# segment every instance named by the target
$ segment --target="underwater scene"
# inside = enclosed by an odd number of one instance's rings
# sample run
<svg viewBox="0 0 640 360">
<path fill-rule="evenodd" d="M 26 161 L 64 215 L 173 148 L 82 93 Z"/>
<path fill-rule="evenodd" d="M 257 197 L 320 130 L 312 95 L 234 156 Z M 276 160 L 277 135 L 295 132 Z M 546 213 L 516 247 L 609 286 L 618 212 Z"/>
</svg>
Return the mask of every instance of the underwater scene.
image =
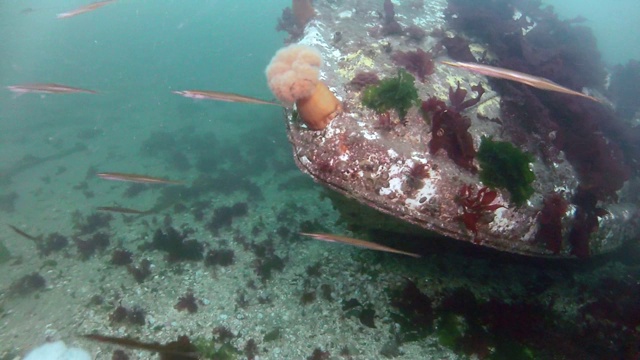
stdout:
<svg viewBox="0 0 640 360">
<path fill-rule="evenodd" d="M 0 3 L 0 339 L 0 360 L 109 359 L 323 360 L 422 359 L 640 359 L 640 30 L 638 1 L 516 0 L 63 0 L 5 0 Z"/>
</svg>

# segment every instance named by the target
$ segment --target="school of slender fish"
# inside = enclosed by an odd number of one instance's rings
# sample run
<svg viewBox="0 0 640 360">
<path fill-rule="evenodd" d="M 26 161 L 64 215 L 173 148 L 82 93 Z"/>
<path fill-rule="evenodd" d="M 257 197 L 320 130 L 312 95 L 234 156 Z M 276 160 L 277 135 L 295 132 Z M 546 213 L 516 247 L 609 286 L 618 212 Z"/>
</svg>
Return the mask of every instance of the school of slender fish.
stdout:
<svg viewBox="0 0 640 360">
<path fill-rule="evenodd" d="M 528 85 L 539 89 L 583 97 L 593 101 L 600 102 L 602 100 L 562 86 L 548 79 L 516 71 L 482 64 L 448 61 L 441 61 L 442 64 L 471 71 L 486 76 L 509 80 Z M 202 100 L 209 100 L 267 105 L 283 106 L 282 104 L 233 93 L 203 90 L 181 90 L 171 92 L 187 98 Z M 54 83 L 29 83 L 7 86 L 7 89 L 19 95 L 27 93 L 54 94 L 69 94 L 78 93 L 97 94 L 96 91 Z M 404 255 L 419 258 L 418 254 L 402 251 L 382 245 L 366 241 L 338 235 L 318 233 L 299 233 L 319 240 L 344 244 L 374 250 Z M 149 184 L 181 185 L 183 182 L 144 175 L 113 172 L 103 172 L 96 175 L 102 179 L 120 181 Z M 58 14 L 57 18 L 68 18 L 93 11 L 116 1 L 117 0 L 106 0 L 97 2 Z M 121 207 L 110 207 L 106 206 L 96 208 L 101 211 L 117 212 L 127 214 L 147 214 L 150 212 Z M 34 240 L 36 238 L 9 224 L 13 231 L 24 237 Z M 25 10 L 34 11 L 29 8 Z"/>
</svg>

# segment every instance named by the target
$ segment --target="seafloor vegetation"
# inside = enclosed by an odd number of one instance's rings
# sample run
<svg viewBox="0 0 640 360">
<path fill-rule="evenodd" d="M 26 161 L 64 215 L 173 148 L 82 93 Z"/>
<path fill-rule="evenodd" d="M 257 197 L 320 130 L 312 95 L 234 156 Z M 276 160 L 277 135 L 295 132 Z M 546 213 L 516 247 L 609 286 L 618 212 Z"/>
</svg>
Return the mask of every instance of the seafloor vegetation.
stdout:
<svg viewBox="0 0 640 360">
<path fill-rule="evenodd" d="M 359 74 L 350 84 L 364 89 L 363 103 L 381 113 L 378 128 L 385 131 L 400 125 L 383 114 L 394 109 L 402 119 L 410 107 L 419 105 L 439 138 L 426 145 L 434 152 L 444 148 L 454 164 L 482 178 L 487 188 L 462 187 L 457 200 L 464 212 L 458 220 L 472 232 L 485 216 L 500 207 L 491 187 L 507 189 L 518 206 L 530 196 L 534 178 L 528 166 L 533 155 L 551 162 L 560 149 L 579 174 L 580 188 L 571 200 L 557 193 L 548 193 L 540 210 L 538 241 L 553 252 L 561 251 L 560 219 L 571 203 L 577 210 L 569 240 L 575 260 L 551 261 L 504 254 L 434 236 L 402 235 L 362 228 L 352 217 L 370 214 L 360 208 L 340 213 L 334 210 L 328 194 L 295 168 L 283 135 L 267 125 L 242 135 L 237 143 L 188 126 L 174 131 L 153 131 L 140 144 L 140 156 L 173 173 L 192 174 L 194 180 L 181 185 L 121 184 L 108 188 L 95 175 L 97 165 L 86 165 L 89 176 L 72 185 L 87 202 L 102 192 L 119 203 L 148 204 L 141 209 L 112 206 L 96 211 L 68 211 L 63 217 L 71 226 L 47 229 L 34 224 L 6 227 L 5 234 L 25 241 L 14 249 L 0 243 L 0 265 L 7 274 L 0 298 L 0 313 L 4 335 L 0 335 L 0 359 L 11 359 L 26 349 L 11 342 L 28 331 L 23 319 L 41 324 L 63 321 L 67 327 L 46 332 L 52 338 L 94 334 L 77 341 L 89 347 L 101 343 L 103 359 L 147 358 L 150 350 L 164 359 L 210 358 L 217 359 L 298 358 L 309 360 L 383 358 L 575 359 L 638 359 L 640 352 L 640 244 L 636 240 L 615 253 L 591 259 L 587 239 L 604 213 L 597 201 L 614 198 L 626 179 L 639 171 L 638 129 L 624 125 L 637 111 L 637 88 L 629 79 L 640 79 L 637 61 L 615 69 L 610 89 L 604 88 L 605 71 L 588 28 L 559 19 L 536 0 L 492 1 L 450 0 L 446 12 L 449 29 L 459 35 L 444 38 L 445 29 L 426 34 L 419 28 L 402 26 L 390 0 L 379 2 L 380 26 L 376 36 L 401 36 L 418 45 L 425 36 L 441 37 L 439 43 L 451 58 L 469 62 L 469 39 L 484 42 L 495 56 L 495 65 L 537 74 L 576 88 L 591 87 L 609 95 L 620 107 L 615 110 L 568 96 L 559 97 L 518 84 L 495 80 L 490 85 L 501 94 L 502 123 L 511 143 L 485 139 L 477 151 L 468 137 L 469 120 L 460 112 L 480 101 L 485 90 L 479 85 L 472 88 L 478 95 L 467 99 L 466 91 L 450 88 L 449 105 L 435 97 L 419 103 L 412 74 L 427 82 L 434 52 L 393 52 L 398 77 L 379 79 L 376 74 Z M 419 260 L 302 240 L 300 232 L 324 233 L 350 230 L 360 237 L 423 255 Z M 3 184 L 48 161 L 62 159 L 83 150 L 75 147 L 55 158 L 29 157 L 1 173 Z M 290 42 L 303 35 L 306 15 L 285 9 L 277 27 L 288 32 Z M 11 217 L 22 210 L 24 195 L 10 192 L 0 197 L 0 211 Z M 525 19 L 512 19 L 513 6 L 526 11 L 538 25 L 524 35 L 520 28 Z M 417 164 L 405 174 L 415 188 L 426 176 L 424 165 Z M 66 172 L 58 167 L 42 177 L 35 193 L 44 192 L 53 174 Z M 519 133 L 525 130 L 538 135 L 535 145 Z M 50 319 L 63 307 L 65 319 Z M 424 1 L 411 1 L 413 7 L 422 9 Z M 481 162 L 480 172 L 472 163 L 476 156 Z"/>
</svg>

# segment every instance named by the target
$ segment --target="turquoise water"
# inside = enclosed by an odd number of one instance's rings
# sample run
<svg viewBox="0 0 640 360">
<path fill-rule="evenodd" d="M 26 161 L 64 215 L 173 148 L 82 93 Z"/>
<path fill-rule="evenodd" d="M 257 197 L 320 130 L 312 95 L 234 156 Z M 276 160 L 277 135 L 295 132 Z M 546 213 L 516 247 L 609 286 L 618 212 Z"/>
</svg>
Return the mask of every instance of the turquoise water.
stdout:
<svg viewBox="0 0 640 360">
<path fill-rule="evenodd" d="M 465 248 L 457 244 L 411 245 L 426 256 L 418 260 L 303 239 L 298 230 L 360 235 L 343 222 L 322 188 L 295 167 L 280 108 L 275 107 L 186 99 L 171 91 L 197 89 L 232 92 L 272 101 L 263 70 L 287 36 L 273 28 L 290 0 L 122 0 L 74 18 L 56 20 L 56 14 L 81 6 L 85 1 L 4 1 L 0 4 L 0 86 L 51 82 L 94 90 L 99 94 L 26 94 L 19 96 L 0 88 L 0 205 L 0 251 L 0 360 L 11 359 L 46 341 L 59 340 L 88 349 L 97 359 L 110 359 L 117 347 L 83 339 L 82 335 L 92 333 L 166 343 L 184 334 L 217 347 L 231 345 L 236 359 L 251 358 L 248 341 L 257 341 L 259 359 L 459 359 L 475 354 L 493 359 L 532 359 L 537 347 L 580 349 L 585 331 L 592 342 L 606 335 L 637 348 L 638 330 L 615 316 L 638 314 L 638 247 L 590 262 L 547 262 Z M 640 16 L 640 6 L 630 1 L 602 2 L 558 1 L 553 5 L 563 17 L 586 16 L 608 66 L 640 58 L 636 21 Z M 148 249 L 159 230 L 171 228 L 203 243 L 202 253 L 228 248 L 235 252 L 232 265 L 206 265 L 206 260 L 169 262 L 162 251 Z M 184 187 L 142 187 L 97 179 L 97 172 L 136 173 L 186 182 Z M 112 263 L 114 249 L 131 250 L 135 267 L 150 259 L 152 275 L 138 283 L 127 269 Z M 34 237 L 62 234 L 70 245 L 45 254 L 34 241 L 9 229 L 9 224 Z M 154 211 L 142 217 L 114 213 L 109 220 L 89 221 L 102 205 Z M 114 320 L 117 307 L 146 309 L 144 324 Z M 107 232 L 111 244 L 85 256 L 78 243 Z M 195 293 L 199 310 L 193 314 L 176 309 L 176 302 L 187 293 Z M 47 281 L 43 288 L 21 290 L 19 280 L 37 272 Z M 415 239 L 378 233 L 378 237 L 403 246 Z M 125 349 L 132 359 L 157 358 L 141 350 Z M 315 1 L 321 4 L 362 6 L 363 1 Z M 242 210 L 246 210 L 214 223 L 217 213 Z M 236 334 L 231 340 L 220 340 L 221 326 Z M 605 358 L 607 347 L 596 347 L 592 359 Z M 372 5 L 369 11 L 380 11 L 382 0 Z M 551 341 L 542 336 L 550 326 Z"/>
<path fill-rule="evenodd" d="M 625 63 L 630 60 L 640 58 L 640 42 L 638 20 L 640 16 L 640 7 L 636 1 L 630 0 L 599 1 L 594 0 L 547 0 L 542 3 L 552 5 L 561 18 L 569 19 L 581 16 L 588 20 L 583 24 L 592 29 L 596 38 L 604 60 L 610 65 Z"/>
</svg>

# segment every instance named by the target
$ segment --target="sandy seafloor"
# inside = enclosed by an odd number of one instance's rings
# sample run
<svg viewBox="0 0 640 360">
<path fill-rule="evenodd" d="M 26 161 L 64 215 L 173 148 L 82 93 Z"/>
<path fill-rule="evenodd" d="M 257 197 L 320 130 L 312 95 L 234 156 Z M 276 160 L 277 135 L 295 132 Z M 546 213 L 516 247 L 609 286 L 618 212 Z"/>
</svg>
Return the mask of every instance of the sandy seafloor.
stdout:
<svg viewBox="0 0 640 360">
<path fill-rule="evenodd" d="M 238 336 L 230 342 L 241 351 L 250 338 L 258 343 L 258 359 L 307 359 L 317 347 L 337 358 L 346 346 L 353 359 L 380 359 L 380 351 L 400 330 L 391 315 L 398 310 L 392 304 L 392 296 L 411 278 L 422 292 L 436 299 L 456 287 L 471 290 L 478 299 L 501 299 L 512 304 L 533 298 L 548 299 L 549 307 L 570 318 L 590 299 L 588 294 L 605 278 L 624 281 L 637 272 L 637 261 L 629 262 L 637 252 L 579 264 L 528 261 L 523 258 L 439 248 L 416 259 L 315 241 L 295 235 L 303 227 L 351 235 L 328 200 L 321 196 L 323 190 L 295 168 L 279 110 L 248 105 L 195 102 L 169 94 L 154 92 L 113 93 L 99 100 L 88 95 L 54 96 L 27 95 L 14 99 L 3 93 L 0 172 L 15 168 L 30 156 L 43 158 L 83 144 L 84 150 L 15 171 L 1 186 L 2 195 L 16 193 L 14 209 L 2 208 L 0 240 L 13 255 L 0 269 L 0 359 L 13 359 L 45 341 L 61 339 L 72 345 L 86 348 L 97 359 L 110 359 L 116 347 L 92 342 L 79 336 L 86 333 L 134 337 L 145 341 L 166 343 L 181 335 L 211 339 L 213 329 L 222 325 Z M 182 212 L 173 206 L 143 217 L 115 214 L 107 227 L 99 230 L 109 234 L 110 246 L 82 260 L 73 241 L 79 236 L 73 220 L 77 211 L 86 219 L 100 206 L 120 206 L 148 210 L 156 204 L 165 186 L 154 186 L 133 197 L 123 196 L 130 184 L 105 181 L 94 176 L 96 171 L 114 171 L 146 174 L 186 181 L 185 189 L 203 172 L 194 167 L 206 144 L 194 151 L 184 139 L 208 141 L 219 156 L 211 158 L 208 174 L 248 179 L 260 189 L 263 197 L 241 190 L 227 190 L 228 183 L 184 203 Z M 168 262 L 164 252 L 137 248 L 150 241 L 156 229 L 165 229 L 168 217 L 173 228 L 194 230 L 188 237 L 204 243 L 206 249 L 233 249 L 235 262 L 229 266 L 205 267 L 203 260 Z M 439 342 L 435 332 L 426 338 L 400 344 L 395 359 L 464 359 Z M 162 152 L 144 155 L 144 142 L 155 132 L 173 133 L 176 148 L 192 163 L 188 170 L 177 170 Z M 261 256 L 237 239 L 244 237 L 249 244 L 265 244 L 271 238 L 276 255 L 285 260 L 283 269 L 264 282 L 254 271 Z M 71 243 L 60 251 L 40 257 L 33 242 L 9 230 L 8 223 L 32 235 L 60 233 Z M 143 259 L 151 260 L 151 275 L 140 284 L 122 267 L 109 263 L 115 247 L 132 251 L 135 266 Z M 248 214 L 234 218 L 232 224 L 212 232 L 205 227 L 216 209 L 246 201 Z M 145 325 L 112 322 L 110 316 L 118 305 L 143 308 L 146 314 Z M 16 296 L 9 288 L 17 279 L 37 271 L 46 281 L 45 288 Z M 342 307 L 349 299 L 357 299 L 364 307 L 375 309 L 374 327 L 368 326 Z M 175 310 L 174 304 L 190 290 L 199 301 L 197 313 Z M 192 210 L 196 201 L 206 201 L 203 221 L 195 220 Z M 147 351 L 126 350 L 132 359 L 156 358 Z M 316 300 L 303 305 L 301 295 L 315 290 Z M 281 337 L 267 342 L 264 335 L 279 328 Z M 331 288 L 331 300 L 324 297 L 321 288 Z M 309 271 L 310 266 L 319 265 L 319 273 Z"/>
</svg>

